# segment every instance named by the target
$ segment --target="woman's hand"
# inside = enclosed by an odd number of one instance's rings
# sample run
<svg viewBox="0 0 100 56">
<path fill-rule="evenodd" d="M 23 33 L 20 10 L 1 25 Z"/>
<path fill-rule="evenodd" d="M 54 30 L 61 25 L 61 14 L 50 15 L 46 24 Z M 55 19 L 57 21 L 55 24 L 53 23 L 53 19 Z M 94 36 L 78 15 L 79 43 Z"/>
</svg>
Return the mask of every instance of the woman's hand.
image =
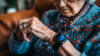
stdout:
<svg viewBox="0 0 100 56">
<path fill-rule="evenodd" d="M 56 33 L 43 24 L 37 17 L 31 17 L 33 18 L 25 19 L 21 20 L 18 25 L 19 29 L 18 30 L 17 35 L 21 36 L 22 34 L 23 38 L 21 38 L 29 42 L 31 38 L 29 36 L 33 34 L 37 36 L 39 38 L 45 41 L 48 41 L 50 43 L 54 41 L 52 40 Z"/>
<path fill-rule="evenodd" d="M 37 17 L 33 17 L 32 26 L 31 24 L 31 29 L 32 33 L 41 39 L 50 43 L 51 44 L 52 43 L 53 45 L 53 40 L 52 40 L 56 33 L 43 24 Z"/>
</svg>

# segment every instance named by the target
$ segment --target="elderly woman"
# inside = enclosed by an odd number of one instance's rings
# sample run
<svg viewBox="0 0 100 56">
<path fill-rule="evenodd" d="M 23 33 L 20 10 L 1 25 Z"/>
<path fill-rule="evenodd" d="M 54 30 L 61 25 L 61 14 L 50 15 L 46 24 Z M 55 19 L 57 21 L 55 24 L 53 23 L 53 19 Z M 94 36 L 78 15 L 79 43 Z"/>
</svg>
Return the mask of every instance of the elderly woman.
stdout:
<svg viewBox="0 0 100 56">
<path fill-rule="evenodd" d="M 99 14 L 100 8 L 95 5 L 94 2 L 96 1 L 92 0 L 51 0 L 54 4 L 57 9 L 58 10 L 51 10 L 45 13 L 45 14 L 41 21 L 36 17 L 34 17 L 27 19 L 21 20 L 16 28 L 13 32 L 9 40 L 9 47 L 10 51 L 14 54 L 20 55 L 35 56 L 99 56 L 100 54 L 100 20 L 100 16 Z"/>
</svg>

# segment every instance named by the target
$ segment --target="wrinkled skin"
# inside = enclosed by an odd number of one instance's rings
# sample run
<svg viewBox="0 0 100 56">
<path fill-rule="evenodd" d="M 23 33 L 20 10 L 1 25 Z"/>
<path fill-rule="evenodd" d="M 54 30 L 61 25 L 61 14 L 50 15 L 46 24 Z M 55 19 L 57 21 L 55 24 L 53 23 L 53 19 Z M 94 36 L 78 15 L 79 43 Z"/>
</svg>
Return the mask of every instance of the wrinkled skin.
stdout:
<svg viewBox="0 0 100 56">
<path fill-rule="evenodd" d="M 20 39 L 27 40 L 25 41 L 30 42 L 32 35 L 34 35 L 43 40 L 46 41 L 50 40 L 52 36 L 55 36 L 51 34 L 55 34 L 55 32 L 51 30 L 46 26 L 36 17 L 31 17 L 33 18 L 25 19 L 21 20 L 18 25 L 17 28 L 18 30 L 17 35 L 19 38 Z M 25 26 L 24 27 L 24 25 L 25 25 Z"/>
</svg>

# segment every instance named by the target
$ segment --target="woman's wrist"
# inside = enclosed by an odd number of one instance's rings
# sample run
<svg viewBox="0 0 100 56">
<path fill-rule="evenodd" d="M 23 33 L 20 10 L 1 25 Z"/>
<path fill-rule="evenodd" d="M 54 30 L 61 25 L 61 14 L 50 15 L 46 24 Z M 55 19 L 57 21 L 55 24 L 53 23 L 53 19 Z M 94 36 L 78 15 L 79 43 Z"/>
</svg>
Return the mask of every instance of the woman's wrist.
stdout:
<svg viewBox="0 0 100 56">
<path fill-rule="evenodd" d="M 80 56 L 82 54 L 76 49 L 75 48 L 68 39 L 60 48 L 61 48 L 66 52 L 68 52 L 66 53 L 72 56 Z M 59 50 L 59 49 L 58 48 L 58 50 Z"/>
</svg>

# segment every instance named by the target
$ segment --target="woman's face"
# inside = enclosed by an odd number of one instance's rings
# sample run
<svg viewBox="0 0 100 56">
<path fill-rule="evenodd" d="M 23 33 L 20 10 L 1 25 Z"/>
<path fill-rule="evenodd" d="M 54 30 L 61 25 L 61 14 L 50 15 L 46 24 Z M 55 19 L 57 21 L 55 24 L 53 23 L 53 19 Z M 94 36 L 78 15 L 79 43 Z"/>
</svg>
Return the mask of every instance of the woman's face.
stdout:
<svg viewBox="0 0 100 56">
<path fill-rule="evenodd" d="M 84 2 L 83 4 L 84 0 L 52 0 L 57 9 L 60 11 L 63 16 L 71 17 L 72 16 L 76 15 L 80 10 L 83 6 Z"/>
</svg>

